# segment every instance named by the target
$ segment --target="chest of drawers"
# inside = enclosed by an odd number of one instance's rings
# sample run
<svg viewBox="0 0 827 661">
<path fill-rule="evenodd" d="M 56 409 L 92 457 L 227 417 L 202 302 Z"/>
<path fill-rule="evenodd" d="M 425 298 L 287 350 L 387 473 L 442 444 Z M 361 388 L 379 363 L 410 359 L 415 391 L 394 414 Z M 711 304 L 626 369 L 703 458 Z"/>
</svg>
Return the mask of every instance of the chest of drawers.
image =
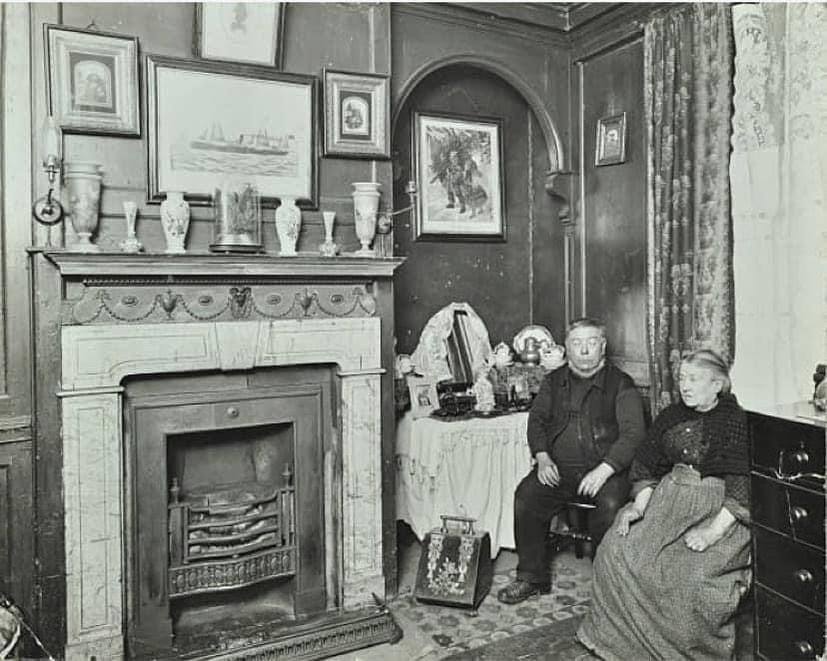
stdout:
<svg viewBox="0 0 827 661">
<path fill-rule="evenodd" d="M 813 413 L 812 405 L 802 404 L 779 409 L 775 414 L 750 412 L 752 515 L 755 609 L 755 650 L 757 659 L 816 659 L 825 652 L 825 633 L 825 423 L 799 417 L 797 413 Z"/>
</svg>

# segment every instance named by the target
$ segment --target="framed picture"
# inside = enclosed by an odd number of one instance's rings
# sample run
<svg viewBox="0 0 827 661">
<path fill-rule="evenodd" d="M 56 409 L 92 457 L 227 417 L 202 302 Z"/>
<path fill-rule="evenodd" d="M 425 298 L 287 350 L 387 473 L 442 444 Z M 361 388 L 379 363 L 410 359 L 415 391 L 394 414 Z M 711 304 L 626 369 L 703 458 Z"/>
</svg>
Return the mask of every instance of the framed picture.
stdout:
<svg viewBox="0 0 827 661">
<path fill-rule="evenodd" d="M 265 67 L 197 61 L 147 55 L 145 61 L 148 168 L 148 197 L 150 202 L 161 202 L 166 191 L 183 191 L 194 205 L 208 204 L 214 191 L 228 175 L 239 175 L 258 188 L 264 205 L 273 206 L 275 198 L 295 197 L 301 207 L 317 208 L 316 77 L 280 73 Z M 242 99 L 243 103 L 230 103 L 227 99 Z"/>
<path fill-rule="evenodd" d="M 140 122 L 138 72 L 138 39 L 134 37 L 46 24 L 44 29 L 47 69 L 47 91 L 49 112 L 65 132 L 135 136 L 140 136 Z"/>
<path fill-rule="evenodd" d="M 375 74 L 362 74 L 324 69 L 325 137 L 325 155 L 361 158 L 389 158 L 390 113 L 389 76 Z"/>
<path fill-rule="evenodd" d="M 415 419 L 428 416 L 433 411 L 439 409 L 439 404 L 437 391 L 435 383 L 421 376 L 408 375 L 407 380 L 410 397 L 412 416 Z"/>
<path fill-rule="evenodd" d="M 504 176 L 502 166 L 502 120 L 495 118 L 474 117 L 416 112 L 413 119 L 413 147 L 415 176 L 419 193 L 415 233 L 416 240 L 439 239 L 468 240 L 505 240 Z"/>
<path fill-rule="evenodd" d="M 281 69 L 282 61 L 285 3 L 268 3 L 264 2 L 244 3 L 204 2 L 196 4 L 195 23 L 195 56 L 203 58 L 266 65 Z"/>
<path fill-rule="evenodd" d="M 625 162 L 626 128 L 626 112 L 599 119 L 597 124 L 595 166 L 601 166 L 619 164 Z"/>
</svg>

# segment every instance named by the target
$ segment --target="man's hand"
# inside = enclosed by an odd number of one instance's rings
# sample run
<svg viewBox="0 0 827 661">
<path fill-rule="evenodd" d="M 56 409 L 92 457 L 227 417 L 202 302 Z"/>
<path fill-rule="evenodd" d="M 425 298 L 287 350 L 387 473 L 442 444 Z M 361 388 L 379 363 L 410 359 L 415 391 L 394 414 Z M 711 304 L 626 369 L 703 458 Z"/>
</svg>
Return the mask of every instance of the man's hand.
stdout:
<svg viewBox="0 0 827 661">
<path fill-rule="evenodd" d="M 641 519 L 643 516 L 642 512 L 636 507 L 635 503 L 630 503 L 620 510 L 617 515 L 616 524 L 617 533 L 622 536 L 628 535 L 631 524 Z"/>
<path fill-rule="evenodd" d="M 578 486 L 577 493 L 580 495 L 587 496 L 591 498 L 595 497 L 607 480 L 616 471 L 608 464 L 602 461 L 599 465 L 590 471 L 583 477 Z"/>
<path fill-rule="evenodd" d="M 556 487 L 560 481 L 560 475 L 557 467 L 550 457 L 547 452 L 541 451 L 536 454 L 535 458 L 537 462 L 537 477 L 540 482 L 547 486 Z"/>
</svg>

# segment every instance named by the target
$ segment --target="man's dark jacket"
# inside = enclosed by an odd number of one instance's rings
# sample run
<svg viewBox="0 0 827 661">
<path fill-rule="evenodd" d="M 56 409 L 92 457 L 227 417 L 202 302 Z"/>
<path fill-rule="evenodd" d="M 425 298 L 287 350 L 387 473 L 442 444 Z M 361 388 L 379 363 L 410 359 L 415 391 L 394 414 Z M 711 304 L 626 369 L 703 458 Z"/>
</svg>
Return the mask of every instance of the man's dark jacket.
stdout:
<svg viewBox="0 0 827 661">
<path fill-rule="evenodd" d="M 586 444 L 584 455 L 592 468 L 603 460 L 618 472 L 628 468 L 645 434 L 642 400 L 631 378 L 621 370 L 607 362 L 595 376 L 592 384 L 584 397 L 580 411 L 582 424 L 581 434 Z M 530 411 L 527 430 L 528 442 L 533 456 L 544 450 L 551 456 L 554 443 L 569 423 L 570 381 L 574 376 L 566 365 L 546 375 Z"/>
</svg>

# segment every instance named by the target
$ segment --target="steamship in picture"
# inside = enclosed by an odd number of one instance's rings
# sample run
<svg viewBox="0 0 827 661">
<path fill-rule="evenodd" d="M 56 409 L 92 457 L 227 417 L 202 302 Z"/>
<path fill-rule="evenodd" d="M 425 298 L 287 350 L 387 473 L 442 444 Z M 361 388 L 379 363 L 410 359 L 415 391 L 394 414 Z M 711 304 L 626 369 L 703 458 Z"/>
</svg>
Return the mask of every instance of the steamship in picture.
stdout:
<svg viewBox="0 0 827 661">
<path fill-rule="evenodd" d="M 205 131 L 198 137 L 190 141 L 189 145 L 191 149 L 196 149 L 216 151 L 238 154 L 275 155 L 285 155 L 289 153 L 295 141 L 295 136 L 291 134 L 286 136 L 273 136 L 268 134 L 266 130 L 260 130 L 255 133 L 240 133 L 236 140 L 226 138 L 219 123 L 213 123 L 210 129 Z"/>
</svg>

